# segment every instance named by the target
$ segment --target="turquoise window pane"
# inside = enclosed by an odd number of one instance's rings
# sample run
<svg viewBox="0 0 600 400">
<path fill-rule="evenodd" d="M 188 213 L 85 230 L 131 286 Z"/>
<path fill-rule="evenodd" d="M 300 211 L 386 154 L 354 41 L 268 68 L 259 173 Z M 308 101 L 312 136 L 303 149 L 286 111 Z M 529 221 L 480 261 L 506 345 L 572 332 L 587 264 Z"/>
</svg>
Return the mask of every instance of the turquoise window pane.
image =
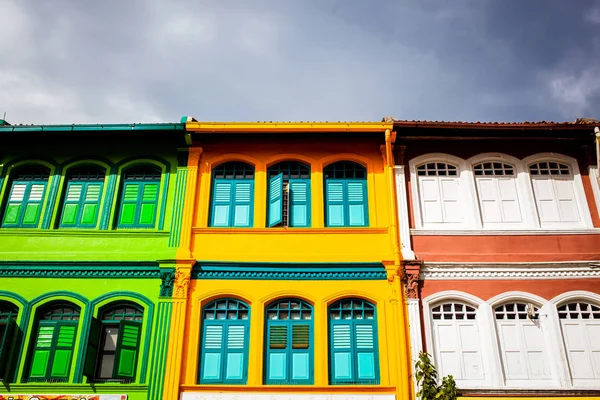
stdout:
<svg viewBox="0 0 600 400">
<path fill-rule="evenodd" d="M 227 356 L 226 379 L 242 379 L 243 375 L 244 355 L 241 353 L 229 353 Z"/>
<path fill-rule="evenodd" d="M 230 206 L 228 205 L 215 205 L 214 210 L 213 222 L 213 226 L 226 226 L 228 225 L 229 213 Z"/>
<path fill-rule="evenodd" d="M 375 365 L 374 354 L 371 352 L 367 353 L 358 353 L 358 379 L 375 379 Z"/>
<path fill-rule="evenodd" d="M 292 225 L 295 226 L 306 226 L 308 225 L 307 214 L 307 206 L 305 205 L 293 205 L 292 208 L 291 212 L 292 220 Z"/>
<path fill-rule="evenodd" d="M 365 213 L 364 206 L 362 205 L 349 205 L 349 224 L 352 226 L 361 226 L 365 225 L 365 221 L 364 217 Z"/>
<path fill-rule="evenodd" d="M 343 205 L 329 205 L 328 210 L 328 225 L 331 226 L 344 226 L 344 224 Z"/>
<path fill-rule="evenodd" d="M 351 352 L 343 353 L 339 352 L 334 354 L 334 375 L 335 379 L 343 380 L 344 379 L 352 379 L 351 368 Z"/>
<path fill-rule="evenodd" d="M 292 379 L 309 379 L 309 354 L 296 354 L 298 353 L 292 355 Z"/>
<path fill-rule="evenodd" d="M 221 363 L 221 354 L 217 353 L 205 353 L 204 358 L 203 379 L 217 380 L 220 379 Z"/>
<path fill-rule="evenodd" d="M 235 211 L 234 226 L 249 226 L 250 224 L 249 218 L 250 212 L 250 206 L 248 205 L 236 205 L 235 207 Z"/>
<path fill-rule="evenodd" d="M 271 353 L 269 362 L 269 379 L 276 380 L 282 380 L 286 379 L 286 353 Z"/>
</svg>

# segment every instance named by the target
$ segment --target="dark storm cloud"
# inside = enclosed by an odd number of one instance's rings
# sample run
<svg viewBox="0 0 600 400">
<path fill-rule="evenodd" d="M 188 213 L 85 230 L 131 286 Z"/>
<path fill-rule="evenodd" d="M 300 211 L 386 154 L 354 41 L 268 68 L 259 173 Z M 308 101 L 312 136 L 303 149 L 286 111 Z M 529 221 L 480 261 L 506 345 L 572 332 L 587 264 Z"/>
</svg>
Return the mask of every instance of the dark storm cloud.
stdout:
<svg viewBox="0 0 600 400">
<path fill-rule="evenodd" d="M 487 120 L 572 120 L 579 116 L 599 116 L 600 87 L 600 9 L 597 2 L 460 0 L 452 1 L 361 1 L 357 0 L 321 1 L 180 1 L 76 2 L 59 0 L 48 2 L 3 0 L 0 5 L 3 22 L 0 27 L 0 112 L 6 110 L 12 123 L 36 123 L 173 121 L 186 114 L 207 120 L 379 120 L 384 114 L 406 119 Z"/>
</svg>

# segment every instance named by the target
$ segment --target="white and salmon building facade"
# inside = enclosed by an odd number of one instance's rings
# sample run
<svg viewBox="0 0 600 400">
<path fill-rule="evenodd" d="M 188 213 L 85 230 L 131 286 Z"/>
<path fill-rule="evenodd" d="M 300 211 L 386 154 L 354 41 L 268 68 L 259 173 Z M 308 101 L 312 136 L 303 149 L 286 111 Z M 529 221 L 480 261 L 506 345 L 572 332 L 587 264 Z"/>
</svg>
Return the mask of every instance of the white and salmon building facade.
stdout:
<svg viewBox="0 0 600 400">
<path fill-rule="evenodd" d="M 397 138 L 395 146 L 395 171 L 401 244 L 407 291 L 411 350 L 414 364 L 420 350 L 430 353 L 441 376 L 452 375 L 463 396 L 529 397 L 533 396 L 600 397 L 600 190 L 594 129 L 600 122 L 586 119 L 570 123 L 478 123 L 414 121 L 393 120 Z"/>
</svg>

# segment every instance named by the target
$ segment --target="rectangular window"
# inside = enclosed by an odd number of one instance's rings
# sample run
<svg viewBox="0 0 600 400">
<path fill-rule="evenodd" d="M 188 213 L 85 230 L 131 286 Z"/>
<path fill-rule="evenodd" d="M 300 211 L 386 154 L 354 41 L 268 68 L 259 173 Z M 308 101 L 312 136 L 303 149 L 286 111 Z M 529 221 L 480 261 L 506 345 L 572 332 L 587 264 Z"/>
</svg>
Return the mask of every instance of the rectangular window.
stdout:
<svg viewBox="0 0 600 400">
<path fill-rule="evenodd" d="M 32 381 L 55 381 L 64 382 L 68 381 L 76 337 L 77 323 L 62 321 L 40 321 L 37 336 L 34 343 L 34 347 L 29 376 Z"/>
<path fill-rule="evenodd" d="M 102 196 L 103 183 L 97 182 L 78 182 L 69 182 L 65 195 L 63 209 L 60 222 L 60 227 L 94 228 L 97 224 L 101 198 Z"/>
<path fill-rule="evenodd" d="M 2 227 L 9 227 L 36 228 L 39 224 L 43 203 L 46 187 L 46 182 L 42 181 L 15 181 L 12 184 L 3 219 Z"/>
<path fill-rule="evenodd" d="M 368 226 L 368 212 L 367 189 L 366 181 L 362 180 L 342 179 L 330 179 L 326 181 L 326 191 L 325 195 L 326 201 L 326 221 L 328 227 Z"/>
<path fill-rule="evenodd" d="M 118 228 L 154 228 L 155 224 L 158 205 L 158 197 L 160 186 L 159 182 L 128 181 L 124 183 L 122 192 L 118 223 Z"/>
<path fill-rule="evenodd" d="M 216 227 L 253 227 L 253 222 L 254 181 L 247 179 L 243 180 L 225 179 L 215 179 L 213 189 L 211 226 Z"/>
</svg>

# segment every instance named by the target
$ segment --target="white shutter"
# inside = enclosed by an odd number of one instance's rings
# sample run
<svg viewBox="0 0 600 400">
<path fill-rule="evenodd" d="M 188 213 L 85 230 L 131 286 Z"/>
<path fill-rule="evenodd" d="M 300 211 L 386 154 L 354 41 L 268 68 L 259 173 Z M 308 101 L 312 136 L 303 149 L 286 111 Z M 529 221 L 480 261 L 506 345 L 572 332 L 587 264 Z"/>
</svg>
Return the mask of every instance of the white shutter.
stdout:
<svg viewBox="0 0 600 400">
<path fill-rule="evenodd" d="M 540 220 L 541 223 L 556 222 L 560 222 L 560 215 L 556 197 L 554 191 L 552 179 L 548 177 L 537 177 L 531 176 L 537 208 Z"/>
<path fill-rule="evenodd" d="M 580 221 L 580 218 L 575 197 L 573 181 L 570 177 L 553 177 L 553 181 L 557 198 L 558 206 L 561 219 L 561 222 L 576 222 Z"/>
<path fill-rule="evenodd" d="M 506 178 L 496 178 L 496 182 L 498 189 L 503 222 L 522 222 L 522 219 L 517 192 L 515 179 L 511 176 Z"/>
<path fill-rule="evenodd" d="M 457 329 L 460 343 L 462 366 L 464 373 L 463 379 L 484 379 L 483 367 L 480 348 L 479 334 L 476 320 L 470 320 L 468 321 L 457 321 Z"/>
<path fill-rule="evenodd" d="M 434 321 L 434 344 L 439 372 L 440 376 L 452 375 L 457 379 L 463 379 L 463 375 L 461 369 L 460 353 L 459 344 L 459 340 L 457 336 L 458 332 L 453 320 L 442 320 L 440 321 Z"/>
<path fill-rule="evenodd" d="M 497 193 L 496 186 L 496 178 L 492 177 L 478 177 L 476 180 L 482 218 L 483 223 L 495 223 L 502 222 L 502 217 L 499 194 Z"/>
<path fill-rule="evenodd" d="M 460 188 L 458 178 L 446 177 L 439 177 L 441 195 L 443 207 L 443 214 L 444 222 L 462 222 L 462 213 L 459 199 L 460 197 Z"/>
<path fill-rule="evenodd" d="M 444 222 L 443 218 L 441 200 L 439 183 L 438 182 L 438 178 L 433 176 L 427 176 L 425 177 L 419 177 L 420 198 L 423 220 L 424 223 L 440 223 Z"/>
</svg>

